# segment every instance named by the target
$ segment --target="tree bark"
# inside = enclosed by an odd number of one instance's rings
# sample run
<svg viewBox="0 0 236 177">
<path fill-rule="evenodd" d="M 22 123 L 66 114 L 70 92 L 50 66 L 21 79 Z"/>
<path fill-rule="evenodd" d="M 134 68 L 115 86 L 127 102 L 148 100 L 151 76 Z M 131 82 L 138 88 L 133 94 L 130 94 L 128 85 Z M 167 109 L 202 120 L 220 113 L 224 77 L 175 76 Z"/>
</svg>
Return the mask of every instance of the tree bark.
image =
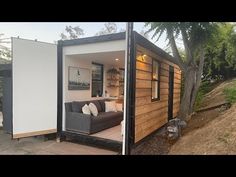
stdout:
<svg viewBox="0 0 236 177">
<path fill-rule="evenodd" d="M 196 69 L 193 67 L 188 67 L 188 68 L 185 74 L 184 75 L 184 92 L 181 101 L 179 113 L 178 117 L 183 120 L 184 120 L 188 119 L 190 111 L 191 100 L 192 96 L 193 89 L 196 82 L 194 78 L 195 78 L 196 74 Z"/>
<path fill-rule="evenodd" d="M 204 50 L 205 49 L 201 48 L 201 53 L 199 65 L 196 73 L 196 84 L 194 86 L 191 100 L 190 107 L 190 115 L 194 110 L 194 105 L 196 98 L 201 82 L 201 77 L 203 72 L 204 60 L 205 59 L 204 54 Z"/>
</svg>

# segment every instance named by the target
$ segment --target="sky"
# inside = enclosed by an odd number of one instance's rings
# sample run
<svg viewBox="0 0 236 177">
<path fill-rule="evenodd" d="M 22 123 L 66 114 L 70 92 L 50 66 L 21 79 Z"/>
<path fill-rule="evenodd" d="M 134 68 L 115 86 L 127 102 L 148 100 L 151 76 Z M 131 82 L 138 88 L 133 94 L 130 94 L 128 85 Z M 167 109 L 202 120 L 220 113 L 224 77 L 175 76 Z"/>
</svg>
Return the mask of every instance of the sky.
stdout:
<svg viewBox="0 0 236 177">
<path fill-rule="evenodd" d="M 16 22 L 18 23 L 9 22 L 5 23 L 1 22 L 0 25 L 0 34 L 2 33 L 5 35 L 1 38 L 19 37 L 25 39 L 29 39 L 33 40 L 37 39 L 39 41 L 53 43 L 58 40 L 60 39 L 60 34 L 64 31 L 66 26 L 79 26 L 83 29 L 85 34 L 83 37 L 93 36 L 104 27 L 104 22 L 77 22 L 79 23 L 71 22 L 59 22 L 61 23 L 55 22 L 26 22 Z M 150 41 L 152 42 L 159 47 L 163 49 L 167 48 L 166 47 L 165 36 L 162 36 L 158 42 L 155 41 L 157 40 L 151 39 L 152 34 L 150 32 L 149 37 Z M 138 32 L 142 31 L 143 30 L 145 31 L 149 28 L 145 28 L 143 22 L 136 22 L 138 23 L 134 23 L 134 30 Z M 120 23 L 116 23 L 119 31 L 120 28 L 125 29 L 126 27 L 126 23 L 124 22 L 125 23 L 118 22 Z"/>
</svg>

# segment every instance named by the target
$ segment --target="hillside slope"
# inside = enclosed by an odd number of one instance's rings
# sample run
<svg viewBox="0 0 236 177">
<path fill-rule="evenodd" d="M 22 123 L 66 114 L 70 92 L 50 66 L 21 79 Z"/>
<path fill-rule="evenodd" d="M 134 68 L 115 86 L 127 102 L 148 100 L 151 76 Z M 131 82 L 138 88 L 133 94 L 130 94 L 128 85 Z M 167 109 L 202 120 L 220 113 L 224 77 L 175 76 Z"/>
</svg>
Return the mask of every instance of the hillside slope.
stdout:
<svg viewBox="0 0 236 177">
<path fill-rule="evenodd" d="M 196 115 L 192 122 L 194 125 L 195 121 L 202 121 L 201 119 L 207 118 L 209 120 L 202 126 L 200 126 L 191 131 L 187 133 L 176 142 L 170 149 L 169 154 L 200 154 L 198 155 L 207 154 L 236 154 L 236 104 L 233 104 L 229 110 L 223 111 L 219 108 L 212 110 Z M 220 102 L 225 102 L 225 97 L 223 93 L 224 88 L 232 86 L 236 80 L 236 79 L 224 82 L 218 86 L 213 90 L 206 95 L 203 101 L 202 107 L 206 107 L 212 106 Z"/>
</svg>

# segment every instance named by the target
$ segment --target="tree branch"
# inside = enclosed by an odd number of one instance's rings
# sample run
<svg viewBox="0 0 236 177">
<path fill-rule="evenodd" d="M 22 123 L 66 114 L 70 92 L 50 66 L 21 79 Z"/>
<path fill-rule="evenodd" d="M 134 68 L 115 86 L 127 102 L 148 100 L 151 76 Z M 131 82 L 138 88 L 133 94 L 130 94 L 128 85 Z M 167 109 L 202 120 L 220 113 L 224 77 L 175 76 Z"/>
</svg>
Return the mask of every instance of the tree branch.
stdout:
<svg viewBox="0 0 236 177">
<path fill-rule="evenodd" d="M 186 71 L 186 67 L 181 57 L 177 48 L 173 33 L 171 29 L 167 29 L 167 35 L 170 42 L 170 45 L 172 49 L 174 58 L 177 63 L 178 63 L 180 67 L 184 72 Z"/>
<path fill-rule="evenodd" d="M 190 46 L 191 48 L 189 40 L 188 41 L 188 37 L 186 31 L 182 28 L 184 27 L 180 27 L 181 32 L 182 36 L 185 49 L 186 52 L 187 64 L 190 64 L 193 60 L 193 56 Z"/>
</svg>

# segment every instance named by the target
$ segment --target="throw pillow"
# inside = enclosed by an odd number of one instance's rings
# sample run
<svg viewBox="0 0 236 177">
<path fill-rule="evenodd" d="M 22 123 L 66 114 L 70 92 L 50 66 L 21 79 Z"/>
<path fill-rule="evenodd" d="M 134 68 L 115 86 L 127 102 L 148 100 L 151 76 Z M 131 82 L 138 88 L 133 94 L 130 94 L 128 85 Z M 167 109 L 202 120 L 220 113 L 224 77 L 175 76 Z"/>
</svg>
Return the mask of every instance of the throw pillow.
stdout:
<svg viewBox="0 0 236 177">
<path fill-rule="evenodd" d="M 105 101 L 105 112 L 117 112 L 116 105 L 115 101 Z"/>
<path fill-rule="evenodd" d="M 90 109 L 88 105 L 86 103 L 82 108 L 83 115 L 84 114 L 92 115 L 91 114 Z"/>
<path fill-rule="evenodd" d="M 122 112 L 123 112 L 123 105 L 119 103 L 116 103 L 116 110 Z"/>
<path fill-rule="evenodd" d="M 93 116 L 97 116 L 98 114 L 98 110 L 95 104 L 94 103 L 90 103 L 89 106 L 89 108 Z"/>
</svg>

